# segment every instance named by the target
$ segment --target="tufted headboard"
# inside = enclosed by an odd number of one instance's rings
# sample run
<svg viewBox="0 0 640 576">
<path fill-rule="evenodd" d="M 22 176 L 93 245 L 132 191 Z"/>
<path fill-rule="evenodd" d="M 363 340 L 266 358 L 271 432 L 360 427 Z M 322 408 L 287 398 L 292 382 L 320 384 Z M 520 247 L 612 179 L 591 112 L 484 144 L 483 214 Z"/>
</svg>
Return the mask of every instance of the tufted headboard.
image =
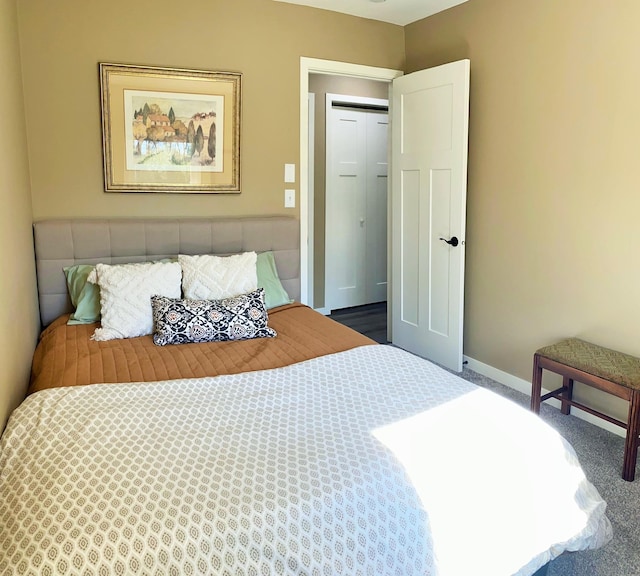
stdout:
<svg viewBox="0 0 640 576">
<path fill-rule="evenodd" d="M 185 254 L 212 254 L 225 255 L 247 251 L 273 251 L 279 276 L 290 297 L 296 300 L 300 300 L 300 283 L 299 222 L 292 216 L 265 217 L 186 219 L 110 219 L 100 220 L 84 219 L 39 221 L 34 223 L 34 234 L 40 313 L 43 328 L 62 314 L 72 311 L 63 268 L 76 264 L 93 264 L 98 263 L 115 264 L 148 261 Z"/>
</svg>

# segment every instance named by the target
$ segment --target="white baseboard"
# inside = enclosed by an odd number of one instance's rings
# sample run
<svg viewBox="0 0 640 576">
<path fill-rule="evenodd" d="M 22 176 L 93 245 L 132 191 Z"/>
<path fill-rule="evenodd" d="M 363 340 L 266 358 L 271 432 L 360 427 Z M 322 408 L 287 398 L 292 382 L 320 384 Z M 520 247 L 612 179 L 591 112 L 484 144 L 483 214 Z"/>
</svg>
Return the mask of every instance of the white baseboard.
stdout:
<svg viewBox="0 0 640 576">
<path fill-rule="evenodd" d="M 323 307 L 321 308 L 315 308 L 314 310 L 319 313 L 323 315 L 328 316 L 331 314 L 331 310 L 328 308 Z"/>
<path fill-rule="evenodd" d="M 467 362 L 466 366 L 471 370 L 489 378 L 497 382 L 527 395 L 531 397 L 531 383 L 525 380 L 483 363 L 465 355 L 463 359 Z M 583 411 L 575 408 L 570 413 L 579 418 L 615 434 L 619 436 L 625 437 L 626 433 L 621 427 Z M 560 407 L 560 401 L 551 398 L 547 403 L 559 409 Z M 542 395 L 546 394 L 549 390 L 542 388 Z"/>
</svg>

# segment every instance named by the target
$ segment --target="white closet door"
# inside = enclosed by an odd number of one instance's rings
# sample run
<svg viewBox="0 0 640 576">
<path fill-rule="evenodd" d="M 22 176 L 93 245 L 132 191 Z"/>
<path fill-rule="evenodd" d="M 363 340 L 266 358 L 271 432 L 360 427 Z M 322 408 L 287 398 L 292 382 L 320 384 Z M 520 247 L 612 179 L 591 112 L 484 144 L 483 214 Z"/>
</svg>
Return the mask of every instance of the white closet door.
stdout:
<svg viewBox="0 0 640 576">
<path fill-rule="evenodd" d="M 367 192 L 366 197 L 367 207 L 366 226 L 367 230 L 366 253 L 366 303 L 382 302 L 387 300 L 387 182 L 388 157 L 388 114 L 379 112 L 369 112 L 367 116 Z"/>
<path fill-rule="evenodd" d="M 388 116 L 386 112 L 348 109 L 329 105 L 336 95 L 328 95 L 327 108 L 327 149 L 325 275 L 325 308 L 338 309 L 387 300 L 387 174 Z M 382 99 L 375 102 L 387 104 Z"/>
<path fill-rule="evenodd" d="M 366 294 L 364 257 L 366 245 L 366 118 L 362 113 L 332 107 L 327 116 L 327 159 L 325 255 L 326 268 L 325 277 L 326 284 L 325 307 L 336 309 L 364 304 Z"/>
</svg>

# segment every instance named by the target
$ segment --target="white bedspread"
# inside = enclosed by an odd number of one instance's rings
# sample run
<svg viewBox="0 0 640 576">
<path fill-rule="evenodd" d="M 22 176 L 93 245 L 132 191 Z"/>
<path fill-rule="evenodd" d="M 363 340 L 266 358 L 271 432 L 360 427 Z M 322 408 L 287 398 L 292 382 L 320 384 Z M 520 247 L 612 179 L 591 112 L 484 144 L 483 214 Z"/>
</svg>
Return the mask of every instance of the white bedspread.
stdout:
<svg viewBox="0 0 640 576">
<path fill-rule="evenodd" d="M 585 478 L 572 449 L 539 418 L 512 403 L 409 354 L 387 346 L 367 346 L 280 369 L 213 378 L 145 384 L 120 384 L 46 390 L 29 397 L 12 417 L 0 444 L 0 574 L 276 574 L 351 575 L 412 574 L 445 576 L 530 574 L 564 551 L 599 547 L 612 537 L 603 499 Z"/>
</svg>

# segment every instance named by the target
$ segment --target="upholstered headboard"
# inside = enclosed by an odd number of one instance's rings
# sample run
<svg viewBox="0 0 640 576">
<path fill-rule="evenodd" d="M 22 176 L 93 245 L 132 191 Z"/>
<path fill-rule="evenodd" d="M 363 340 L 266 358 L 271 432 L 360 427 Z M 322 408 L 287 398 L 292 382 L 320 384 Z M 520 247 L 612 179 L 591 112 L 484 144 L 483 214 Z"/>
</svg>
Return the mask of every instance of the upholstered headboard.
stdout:
<svg viewBox="0 0 640 576">
<path fill-rule="evenodd" d="M 218 219 L 169 219 L 47 220 L 34 223 L 34 234 L 40 315 L 44 327 L 60 315 L 72 311 L 63 268 L 71 265 L 85 263 L 91 264 L 100 263 L 115 264 L 148 261 L 185 254 L 212 254 L 225 255 L 247 251 L 273 251 L 279 276 L 290 297 L 299 301 L 300 289 L 299 223 L 294 217 L 277 216 Z"/>
</svg>

